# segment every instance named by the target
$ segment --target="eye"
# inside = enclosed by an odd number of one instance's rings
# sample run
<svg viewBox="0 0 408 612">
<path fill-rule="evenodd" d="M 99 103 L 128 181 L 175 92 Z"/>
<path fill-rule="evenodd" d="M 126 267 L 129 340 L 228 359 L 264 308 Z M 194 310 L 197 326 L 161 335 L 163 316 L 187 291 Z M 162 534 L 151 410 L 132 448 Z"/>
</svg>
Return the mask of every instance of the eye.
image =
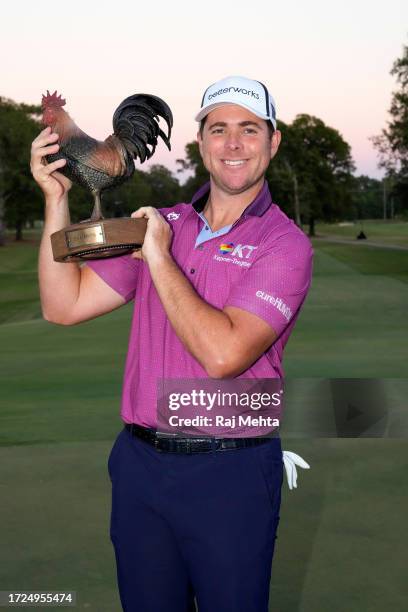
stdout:
<svg viewBox="0 0 408 612">
<path fill-rule="evenodd" d="M 223 128 L 219 127 L 220 128 L 215 128 L 210 132 L 213 134 L 219 134 L 223 132 Z"/>
<path fill-rule="evenodd" d="M 258 131 L 254 128 L 249 127 L 245 128 L 244 133 L 251 134 L 256 134 L 257 132 Z"/>
</svg>

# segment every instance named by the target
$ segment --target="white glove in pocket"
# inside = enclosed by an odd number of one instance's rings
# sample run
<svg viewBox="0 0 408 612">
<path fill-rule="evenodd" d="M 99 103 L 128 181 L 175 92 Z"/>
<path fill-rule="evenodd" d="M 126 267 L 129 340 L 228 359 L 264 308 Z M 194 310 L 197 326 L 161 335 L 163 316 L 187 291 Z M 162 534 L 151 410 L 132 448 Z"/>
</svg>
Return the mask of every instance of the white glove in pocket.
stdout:
<svg viewBox="0 0 408 612">
<path fill-rule="evenodd" d="M 298 455 L 290 451 L 283 451 L 283 459 L 288 485 L 290 490 L 297 487 L 297 472 L 296 465 L 304 469 L 310 469 L 310 465 L 302 458 Z"/>
</svg>

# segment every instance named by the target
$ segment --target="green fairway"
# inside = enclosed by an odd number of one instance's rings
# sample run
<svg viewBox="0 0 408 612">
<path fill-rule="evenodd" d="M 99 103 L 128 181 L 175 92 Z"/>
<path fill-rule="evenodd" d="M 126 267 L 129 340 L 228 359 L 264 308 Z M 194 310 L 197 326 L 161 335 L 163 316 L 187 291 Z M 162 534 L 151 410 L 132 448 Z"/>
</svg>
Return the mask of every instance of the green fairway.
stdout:
<svg viewBox="0 0 408 612">
<path fill-rule="evenodd" d="M 51 325 L 40 318 L 37 279 L 38 244 L 34 242 L 12 243 L 0 250 L 1 427 L 0 432 L 2 546 L 0 556 L 0 589 L 72 589 L 78 592 L 78 609 L 112 612 L 120 612 L 116 588 L 114 559 L 109 538 L 109 482 L 106 465 L 110 447 L 121 426 L 119 416 L 121 387 L 132 309 L 132 303 L 104 317 L 73 327 Z M 403 537 L 405 514 L 403 491 L 406 486 L 407 440 L 302 439 L 286 441 L 283 448 L 300 453 L 313 467 L 299 475 L 300 489 L 290 492 L 285 484 L 271 595 L 271 610 L 282 612 L 324 612 L 402 610 L 408 594 L 403 571 L 406 547 Z M 327 377 L 408 378 L 408 328 L 407 317 L 408 289 L 408 252 L 316 241 L 313 285 L 285 354 L 285 371 L 289 378 Z"/>
<path fill-rule="evenodd" d="M 316 227 L 316 232 L 318 236 L 336 237 L 349 239 L 353 242 L 362 229 L 366 235 L 368 240 L 370 241 L 393 245 L 399 245 L 408 247 L 408 221 L 374 220 L 365 220 L 359 221 L 345 225 L 341 224 L 328 224 L 318 223 Z"/>
<path fill-rule="evenodd" d="M 41 313 L 39 301 L 37 271 L 38 245 L 37 241 L 26 241 L 21 243 L 11 242 L 0 248 L 0 323 L 27 320 L 40 317 Z"/>
<path fill-rule="evenodd" d="M 408 324 L 407 315 L 408 293 L 408 252 L 356 246 L 315 242 L 314 270 L 312 287 L 301 315 L 295 333 L 289 342 L 285 354 L 285 370 L 288 377 L 408 377 Z"/>
<path fill-rule="evenodd" d="M 111 442 L 75 442 L 19 447 L 12 446 L 0 449 L 2 484 L 2 540 L 0 564 L 0 584 L 2 590 L 77 591 L 77 609 L 99 612 L 115 612 L 121 610 L 116 589 L 116 581 L 114 554 L 109 538 L 110 484 L 106 469 L 106 463 Z M 57 610 L 62 608 L 47 607 L 40 609 Z M 36 610 L 40 608 L 29 607 L 23 609 Z"/>
</svg>

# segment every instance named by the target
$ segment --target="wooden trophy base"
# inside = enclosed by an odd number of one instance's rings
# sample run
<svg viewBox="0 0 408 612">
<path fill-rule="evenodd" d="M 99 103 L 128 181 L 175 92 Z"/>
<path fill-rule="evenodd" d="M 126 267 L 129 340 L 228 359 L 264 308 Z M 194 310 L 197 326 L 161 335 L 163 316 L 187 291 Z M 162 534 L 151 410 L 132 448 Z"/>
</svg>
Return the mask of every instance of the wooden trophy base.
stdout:
<svg viewBox="0 0 408 612">
<path fill-rule="evenodd" d="M 52 234 L 51 239 L 54 260 L 58 262 L 70 262 L 106 258 L 126 254 L 142 245 L 147 227 L 147 219 L 119 218 L 113 219 L 100 219 L 96 221 L 87 220 L 67 227 Z"/>
</svg>

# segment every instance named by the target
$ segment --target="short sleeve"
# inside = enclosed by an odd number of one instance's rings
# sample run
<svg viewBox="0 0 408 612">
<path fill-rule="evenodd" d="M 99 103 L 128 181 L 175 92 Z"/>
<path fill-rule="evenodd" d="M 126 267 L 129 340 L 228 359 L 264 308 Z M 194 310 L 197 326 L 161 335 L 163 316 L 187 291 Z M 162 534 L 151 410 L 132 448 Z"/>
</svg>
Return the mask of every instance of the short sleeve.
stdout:
<svg viewBox="0 0 408 612">
<path fill-rule="evenodd" d="M 296 233 L 292 232 L 277 238 L 273 244 L 263 248 L 258 257 L 237 283 L 233 285 L 224 306 L 234 306 L 255 314 L 267 322 L 275 331 L 280 336 L 300 308 L 306 296 L 311 283 L 313 251 L 310 241 L 299 229 Z"/>
<path fill-rule="evenodd" d="M 128 302 L 135 297 L 136 287 L 142 261 L 138 259 L 133 259 L 129 253 L 125 255 L 97 260 L 87 260 L 86 265 L 96 272 L 106 283 L 118 293 Z"/>
</svg>

